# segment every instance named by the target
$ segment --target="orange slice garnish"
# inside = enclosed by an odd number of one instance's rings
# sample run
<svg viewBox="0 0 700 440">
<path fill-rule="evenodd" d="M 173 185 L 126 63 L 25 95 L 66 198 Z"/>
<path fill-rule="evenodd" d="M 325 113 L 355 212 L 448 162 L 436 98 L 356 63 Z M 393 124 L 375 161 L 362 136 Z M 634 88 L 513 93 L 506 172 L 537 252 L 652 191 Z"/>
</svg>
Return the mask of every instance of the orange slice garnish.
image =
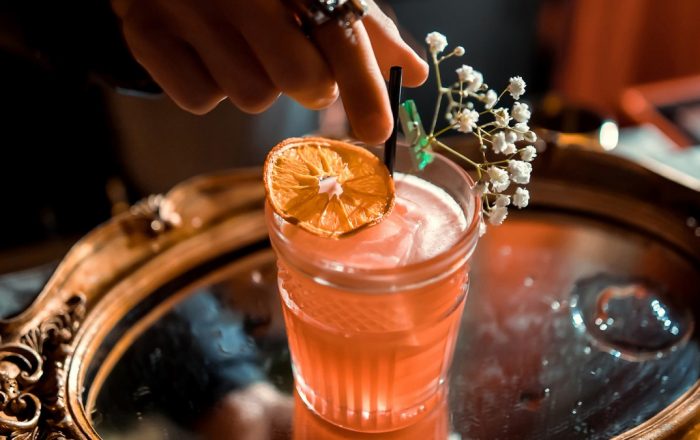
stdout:
<svg viewBox="0 0 700 440">
<path fill-rule="evenodd" d="M 395 198 L 394 184 L 387 168 L 376 156 L 364 148 L 344 142 L 317 137 L 289 138 L 275 146 L 267 156 L 264 167 L 264 182 L 269 203 L 275 212 L 285 220 L 319 236 L 338 238 L 377 223 L 392 210 Z"/>
</svg>

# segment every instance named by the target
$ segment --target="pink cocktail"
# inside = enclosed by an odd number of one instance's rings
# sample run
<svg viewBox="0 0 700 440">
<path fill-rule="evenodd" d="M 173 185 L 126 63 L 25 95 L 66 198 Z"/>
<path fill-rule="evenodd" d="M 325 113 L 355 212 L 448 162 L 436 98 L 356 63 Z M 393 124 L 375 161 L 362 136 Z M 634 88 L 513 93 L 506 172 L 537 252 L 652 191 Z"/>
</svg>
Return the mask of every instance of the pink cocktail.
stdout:
<svg viewBox="0 0 700 440">
<path fill-rule="evenodd" d="M 395 430 L 414 423 L 443 397 L 468 287 L 469 259 L 478 239 L 480 201 L 471 188 L 471 180 L 462 169 L 440 156 L 423 172 L 413 172 L 407 150 L 400 147 L 395 175 L 396 205 L 391 214 L 378 224 L 343 239 L 332 239 L 315 236 L 279 218 L 268 206 L 267 221 L 272 243 L 278 255 L 279 284 L 297 389 L 301 398 L 314 412 L 334 424 L 359 431 L 376 432 Z"/>
</svg>

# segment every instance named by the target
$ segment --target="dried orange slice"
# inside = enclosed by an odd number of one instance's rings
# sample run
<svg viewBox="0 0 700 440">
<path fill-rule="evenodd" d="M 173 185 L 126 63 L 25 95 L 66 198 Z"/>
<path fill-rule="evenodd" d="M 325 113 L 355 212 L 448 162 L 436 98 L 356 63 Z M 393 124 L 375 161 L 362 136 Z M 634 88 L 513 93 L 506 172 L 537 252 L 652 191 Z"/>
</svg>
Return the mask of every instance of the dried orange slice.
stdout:
<svg viewBox="0 0 700 440">
<path fill-rule="evenodd" d="M 379 222 L 393 208 L 395 196 L 394 184 L 387 168 L 378 158 L 366 149 L 344 142 L 317 137 L 289 138 L 275 146 L 267 156 L 264 167 L 264 181 L 268 200 L 274 211 L 285 220 L 319 236 L 338 238 Z"/>
</svg>

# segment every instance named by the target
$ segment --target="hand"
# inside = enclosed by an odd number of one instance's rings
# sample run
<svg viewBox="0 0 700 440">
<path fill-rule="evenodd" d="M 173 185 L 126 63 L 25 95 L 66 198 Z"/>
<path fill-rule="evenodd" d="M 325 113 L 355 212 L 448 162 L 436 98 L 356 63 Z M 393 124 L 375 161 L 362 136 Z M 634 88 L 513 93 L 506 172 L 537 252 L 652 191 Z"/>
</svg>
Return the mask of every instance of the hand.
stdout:
<svg viewBox="0 0 700 440">
<path fill-rule="evenodd" d="M 267 382 L 259 382 L 250 385 L 244 389 L 230 392 L 215 405 L 200 421 L 197 428 L 198 432 L 203 438 L 225 440 L 265 440 L 283 437 L 279 434 L 290 432 L 292 422 L 294 399 L 290 396 L 284 395 Z"/>
<path fill-rule="evenodd" d="M 321 109 L 333 103 L 340 94 L 356 136 L 367 143 L 380 143 L 389 136 L 392 126 L 391 112 L 382 77 L 386 79 L 392 65 L 404 66 L 404 84 L 409 87 L 420 85 L 427 78 L 428 67 L 401 38 L 395 25 L 371 0 L 368 16 L 354 24 L 350 32 L 331 21 L 313 30 L 309 39 L 302 33 L 281 0 L 112 0 L 114 10 L 122 21 L 124 36 L 134 56 L 148 71 L 170 97 L 182 108 L 196 114 L 206 114 L 226 98 L 243 111 L 257 113 L 265 111 L 283 92 L 310 109 Z"/>
</svg>

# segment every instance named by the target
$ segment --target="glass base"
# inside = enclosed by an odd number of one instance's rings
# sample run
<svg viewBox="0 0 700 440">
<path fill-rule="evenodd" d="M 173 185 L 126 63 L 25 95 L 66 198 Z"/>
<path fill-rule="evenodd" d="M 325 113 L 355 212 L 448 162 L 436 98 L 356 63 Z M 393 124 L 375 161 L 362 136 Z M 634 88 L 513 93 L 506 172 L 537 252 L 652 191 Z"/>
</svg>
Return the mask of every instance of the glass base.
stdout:
<svg viewBox="0 0 700 440">
<path fill-rule="evenodd" d="M 438 385 L 434 393 L 420 403 L 408 408 L 400 410 L 375 411 L 369 412 L 351 410 L 347 408 L 335 407 L 325 400 L 315 394 L 303 381 L 299 376 L 295 373 L 295 388 L 301 400 L 309 410 L 327 422 L 344 429 L 364 433 L 383 433 L 400 430 L 411 426 L 420 421 L 426 416 L 441 402 L 445 401 L 447 394 L 447 387 L 445 383 Z"/>
</svg>

